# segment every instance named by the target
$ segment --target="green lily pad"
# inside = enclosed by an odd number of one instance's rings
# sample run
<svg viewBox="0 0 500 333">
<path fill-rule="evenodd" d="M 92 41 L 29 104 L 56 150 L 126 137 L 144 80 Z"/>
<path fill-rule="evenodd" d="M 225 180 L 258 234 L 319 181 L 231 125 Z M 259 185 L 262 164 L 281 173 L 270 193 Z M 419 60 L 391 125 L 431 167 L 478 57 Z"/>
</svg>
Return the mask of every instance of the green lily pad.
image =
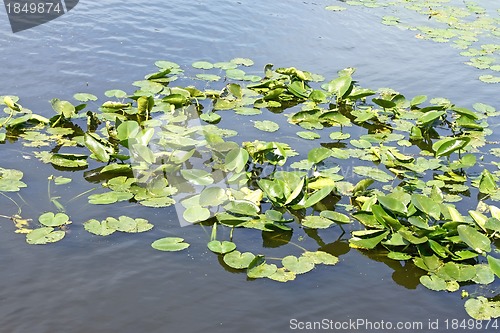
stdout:
<svg viewBox="0 0 500 333">
<path fill-rule="evenodd" d="M 491 320 L 492 318 L 496 318 L 500 317 L 500 302 L 496 301 L 489 301 L 486 297 L 478 296 L 480 297 L 468 299 L 465 303 L 465 308 L 468 314 L 473 318 L 477 320 Z"/>
<path fill-rule="evenodd" d="M 88 164 L 86 160 L 88 156 L 84 155 L 76 154 L 65 154 L 59 153 L 57 154 L 53 154 L 50 158 L 50 163 L 51 163 L 57 166 L 68 168 L 83 168 L 88 166 Z"/>
<path fill-rule="evenodd" d="M 222 78 L 221 77 L 217 75 L 213 74 L 196 74 L 196 77 L 202 80 L 209 81 L 214 81 L 212 82 L 218 81 Z"/>
<path fill-rule="evenodd" d="M 47 227 L 58 227 L 70 223 L 68 215 L 67 215 L 63 213 L 59 213 L 55 214 L 51 212 L 49 212 L 42 214 L 39 218 L 39 222 L 43 225 Z"/>
<path fill-rule="evenodd" d="M 387 182 L 391 181 L 395 178 L 394 177 L 383 171 L 379 169 L 374 167 L 356 166 L 352 169 L 358 175 L 371 178 L 377 181 L 383 182 Z"/>
<path fill-rule="evenodd" d="M 183 214 L 183 218 L 188 222 L 192 223 L 201 222 L 206 220 L 210 218 L 210 210 L 206 208 L 199 206 L 193 206 L 186 209 Z"/>
<path fill-rule="evenodd" d="M 284 267 L 285 268 L 290 271 L 296 274 L 303 274 L 308 272 L 314 269 L 315 265 L 313 260 L 309 257 L 302 256 L 298 258 L 294 256 L 287 256 L 281 260 Z"/>
<path fill-rule="evenodd" d="M 123 192 L 111 191 L 106 193 L 90 195 L 88 198 L 89 202 L 89 203 L 99 205 L 112 204 L 117 202 L 130 200 L 133 196 L 133 194 L 128 192 Z"/>
<path fill-rule="evenodd" d="M 249 252 L 242 253 L 236 250 L 231 252 L 224 255 L 223 260 L 229 267 L 236 269 L 246 269 L 255 258 L 255 255 Z"/>
<path fill-rule="evenodd" d="M 199 204 L 202 206 L 218 206 L 224 203 L 228 198 L 224 189 L 217 187 L 209 187 L 211 188 L 206 188 L 200 193 Z"/>
<path fill-rule="evenodd" d="M 280 282 L 287 282 L 295 280 L 296 276 L 296 274 L 284 268 L 278 268 L 275 273 L 267 277 L 269 278 L 269 279 Z"/>
<path fill-rule="evenodd" d="M 83 225 L 85 230 L 86 230 L 91 233 L 100 236 L 106 236 L 110 235 L 116 231 L 114 228 L 110 228 L 108 225 L 108 221 L 103 219 L 102 223 L 95 219 L 93 219 L 86 221 Z"/>
<path fill-rule="evenodd" d="M 267 132 L 274 132 L 278 130 L 279 129 L 279 125 L 276 123 L 272 121 L 266 120 L 262 121 L 254 121 L 254 127 L 260 130 Z"/>
<path fill-rule="evenodd" d="M 61 240 L 65 237 L 65 232 L 60 230 L 56 230 L 51 227 L 43 227 L 41 228 L 35 229 L 26 235 L 26 243 L 33 245 L 40 245 L 57 242 Z"/>
<path fill-rule="evenodd" d="M 335 256 L 323 251 L 320 251 L 310 252 L 309 251 L 304 253 L 301 256 L 309 258 L 316 264 L 332 265 L 336 265 L 339 261 L 338 257 Z"/>
<path fill-rule="evenodd" d="M 300 131 L 296 133 L 299 137 L 300 137 L 307 140 L 313 140 L 321 138 L 321 137 L 318 133 L 310 131 Z"/>
<path fill-rule="evenodd" d="M 54 178 L 54 183 L 57 185 L 64 185 L 69 183 L 73 180 L 70 178 L 59 176 Z"/>
<path fill-rule="evenodd" d="M 148 231 L 152 229 L 153 225 L 148 222 L 147 220 L 139 218 L 135 219 L 125 216 L 120 216 L 118 219 L 111 217 L 106 218 L 108 228 L 114 229 L 118 231 L 130 233 L 136 233 Z"/>
<path fill-rule="evenodd" d="M 447 285 L 445 280 L 433 274 L 431 275 L 425 275 L 421 277 L 420 278 L 420 283 L 427 288 L 434 291 L 442 291 L 447 290 Z"/>
<path fill-rule="evenodd" d="M 248 66 L 252 66 L 254 63 L 251 59 L 247 58 L 235 58 L 230 61 L 230 62 L 235 64 L 238 65 Z"/>
<path fill-rule="evenodd" d="M 478 264 L 474 266 L 476 270 L 476 274 L 472 281 L 476 282 L 474 283 L 486 285 L 493 283 L 495 279 L 495 276 L 491 269 L 489 265 L 485 264 Z"/>
<path fill-rule="evenodd" d="M 309 161 L 313 163 L 319 163 L 332 155 L 332 153 L 330 149 L 322 147 L 317 147 L 309 151 L 307 159 Z"/>
<path fill-rule="evenodd" d="M 199 69 L 206 69 L 204 70 L 212 69 L 214 67 L 212 63 L 204 61 L 197 61 L 192 64 L 192 67 Z"/>
<path fill-rule="evenodd" d="M 264 258 L 265 257 L 261 255 L 257 255 L 252 261 L 249 265 L 247 269 L 247 276 L 254 279 L 259 278 L 265 278 L 270 276 L 274 274 L 277 270 L 277 266 L 273 264 L 267 264 Z"/>
<path fill-rule="evenodd" d="M 155 249 L 161 251 L 173 252 L 178 251 L 184 250 L 190 246 L 188 243 L 185 243 L 183 238 L 175 237 L 166 237 L 157 240 L 152 243 L 151 246 Z"/>
<path fill-rule="evenodd" d="M 232 242 L 226 241 L 222 241 L 213 240 L 207 244 L 207 247 L 213 252 L 221 254 L 225 254 L 230 252 L 236 249 L 236 244 Z"/>
<path fill-rule="evenodd" d="M 213 112 L 211 113 L 205 113 L 201 115 L 200 114 L 200 119 L 208 123 L 216 123 L 220 121 L 221 120 L 221 116 L 218 114 Z"/>
<path fill-rule="evenodd" d="M 302 225 L 309 228 L 314 229 L 325 229 L 330 227 L 330 226 L 335 223 L 331 220 L 327 218 L 319 216 L 306 216 L 302 221 Z"/>
<path fill-rule="evenodd" d="M 347 215 L 334 211 L 325 210 L 320 212 L 320 216 L 331 220 L 341 224 L 347 224 L 352 223 L 352 221 Z"/>
</svg>

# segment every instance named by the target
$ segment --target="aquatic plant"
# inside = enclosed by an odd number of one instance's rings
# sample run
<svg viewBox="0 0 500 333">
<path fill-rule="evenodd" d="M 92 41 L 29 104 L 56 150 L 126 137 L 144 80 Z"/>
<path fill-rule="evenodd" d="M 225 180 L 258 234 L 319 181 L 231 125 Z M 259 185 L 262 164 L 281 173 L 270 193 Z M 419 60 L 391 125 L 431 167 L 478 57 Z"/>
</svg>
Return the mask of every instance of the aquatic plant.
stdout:
<svg viewBox="0 0 500 333">
<path fill-rule="evenodd" d="M 99 193 L 82 192 L 90 205 L 109 205 L 124 202 L 160 209 L 174 204 L 180 221 L 213 227 L 207 246 L 229 268 L 245 272 L 250 279 L 267 278 L 282 282 L 290 281 L 320 265 L 336 265 L 339 257 L 322 247 L 321 234 L 338 226 L 350 247 L 366 253 L 376 253 L 390 260 L 412 263 L 421 270 L 420 283 L 431 290 L 454 292 L 467 284 L 491 285 L 500 274 L 500 260 L 495 253 L 495 243 L 500 234 L 500 209 L 495 205 L 500 199 L 498 150 L 488 138 L 492 133 L 487 121 L 498 114 L 494 106 L 475 103 L 472 109 L 461 107 L 444 98 L 428 98 L 422 95 L 408 98 L 392 89 L 373 90 L 360 87 L 353 78 L 354 68 L 340 70 L 337 78 L 327 81 L 322 76 L 291 67 L 274 69 L 273 65 L 266 65 L 262 77 L 253 73 L 251 59 L 237 58 L 225 63 L 195 62 L 192 67 L 200 72 L 192 73 L 169 61 L 156 61 L 157 71 L 134 83 L 135 91 L 107 90 L 103 101 L 88 93 L 74 94 L 75 102 L 54 99 L 50 102 L 56 115 L 47 118 L 23 107 L 17 96 L 2 96 L 5 115 L 1 120 L 0 139 L 5 143 L 18 140 L 26 147 L 35 147 L 34 156 L 61 171 L 83 171 L 86 179 L 103 185 Z M 129 233 L 146 232 L 154 227 L 146 219 L 123 216 L 81 221 L 64 210 L 64 204 L 53 194 L 50 185 L 71 186 L 71 177 L 49 177 L 48 195 L 57 212 L 42 212 L 36 222 L 23 218 L 21 208 L 7 193 L 29 191 L 20 170 L 0 169 L 0 195 L 18 206 L 18 212 L 10 218 L 29 244 L 43 244 L 61 241 L 69 228 L 82 227 L 96 237 L 105 237 L 116 232 Z M 271 253 L 243 252 L 233 236 L 242 229 L 254 229 L 281 245 L 290 244 L 294 251 L 283 257 L 276 257 Z M 250 135 L 214 125 L 235 116 L 260 118 L 247 127 L 272 134 L 245 141 Z M 497 303 L 482 297 L 467 299 L 466 310 L 475 318 L 499 317 Z M 164 237 L 150 245 L 160 251 L 180 251 L 190 246 L 181 237 Z M 290 240 L 294 232 L 300 232 L 318 243 L 319 248 L 309 249 Z M 297 129 L 297 136 L 276 136 L 286 126 Z M 173 85 L 182 80 L 196 85 Z M 465 204 L 457 206 L 453 203 L 464 200 Z"/>
</svg>

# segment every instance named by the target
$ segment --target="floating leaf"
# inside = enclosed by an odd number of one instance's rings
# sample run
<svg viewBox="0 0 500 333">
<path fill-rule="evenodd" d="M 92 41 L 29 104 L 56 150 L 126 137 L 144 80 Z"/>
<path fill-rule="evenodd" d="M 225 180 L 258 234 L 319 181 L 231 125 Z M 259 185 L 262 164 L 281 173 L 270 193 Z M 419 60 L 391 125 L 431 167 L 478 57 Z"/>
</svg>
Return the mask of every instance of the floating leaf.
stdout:
<svg viewBox="0 0 500 333">
<path fill-rule="evenodd" d="M 216 123 L 220 121 L 221 120 L 221 116 L 218 114 L 214 112 L 210 112 L 212 113 L 205 113 L 201 115 L 200 114 L 200 119 L 208 123 Z"/>
<path fill-rule="evenodd" d="M 387 182 L 391 181 L 395 178 L 394 177 L 379 169 L 372 167 L 359 166 L 355 166 L 353 169 L 354 172 L 359 175 L 371 178 L 377 181 L 383 182 Z"/>
<path fill-rule="evenodd" d="M 224 189 L 217 187 L 208 187 L 210 188 L 206 188 L 200 193 L 199 204 L 202 206 L 216 206 L 220 205 L 225 202 L 228 198 L 224 190 Z"/>
<path fill-rule="evenodd" d="M 65 237 L 65 232 L 60 230 L 56 230 L 51 227 L 45 227 L 41 228 L 35 229 L 26 235 L 26 243 L 33 245 L 40 245 L 57 242 Z"/>
<path fill-rule="evenodd" d="M 280 282 L 286 282 L 290 281 L 295 280 L 296 276 L 296 274 L 287 270 L 284 268 L 278 268 L 275 273 L 267 277 L 269 278 L 269 279 Z"/>
<path fill-rule="evenodd" d="M 89 203 L 98 205 L 111 204 L 122 201 L 126 201 L 131 199 L 133 196 L 133 194 L 128 192 L 122 192 L 113 191 L 104 193 L 100 194 L 96 194 L 88 196 Z"/>
<path fill-rule="evenodd" d="M 117 231 L 113 228 L 108 227 L 108 221 L 103 219 L 102 223 L 95 219 L 92 219 L 87 221 L 83 223 L 84 229 L 93 234 L 101 236 L 107 236 Z"/>
<path fill-rule="evenodd" d="M 231 252 L 224 255 L 223 260 L 229 267 L 236 269 L 246 269 L 255 258 L 255 255 L 249 252 L 242 253 L 236 250 Z"/>
<path fill-rule="evenodd" d="M 267 132 L 274 132 L 278 130 L 279 129 L 279 125 L 276 123 L 272 121 L 266 120 L 262 121 L 254 121 L 254 127 L 260 130 Z"/>
<path fill-rule="evenodd" d="M 43 225 L 47 227 L 58 227 L 70 223 L 68 215 L 67 215 L 63 213 L 59 213 L 55 214 L 51 212 L 49 212 L 42 214 L 39 218 L 39 222 Z"/>
<path fill-rule="evenodd" d="M 325 229 L 330 227 L 334 222 L 331 220 L 321 216 L 306 216 L 302 221 L 302 225 L 309 228 L 316 229 Z"/>
<path fill-rule="evenodd" d="M 300 131 L 296 133 L 298 136 L 304 139 L 311 140 L 313 140 L 321 138 L 321 137 L 318 133 L 310 131 Z"/>
<path fill-rule="evenodd" d="M 309 161 L 316 164 L 331 156 L 331 150 L 327 148 L 321 147 L 317 147 L 309 151 L 308 156 L 308 161 Z"/>
<path fill-rule="evenodd" d="M 207 247 L 213 252 L 221 254 L 225 254 L 230 252 L 236 249 L 236 245 L 232 242 L 226 241 L 222 241 L 222 242 L 215 240 L 213 240 L 207 244 Z"/>
<path fill-rule="evenodd" d="M 433 274 L 431 275 L 425 275 L 421 277 L 420 278 L 420 283 L 430 290 L 438 291 L 442 291 L 447 290 L 447 285 L 445 280 Z"/>
<path fill-rule="evenodd" d="M 320 216 L 331 220 L 337 222 L 335 223 L 345 224 L 352 223 L 351 219 L 346 215 L 335 211 L 323 210 L 325 211 L 321 211 Z"/>
<path fill-rule="evenodd" d="M 199 69 L 206 69 L 204 70 L 212 69 L 214 67 L 212 63 L 204 61 L 197 61 L 192 64 L 192 67 Z"/>
<path fill-rule="evenodd" d="M 65 154 L 60 153 L 56 154 L 53 154 L 50 158 L 50 163 L 51 163 L 57 166 L 68 168 L 81 168 L 89 166 L 86 160 L 88 156 L 84 155 L 76 154 Z"/>
<path fill-rule="evenodd" d="M 193 206 L 186 209 L 183 214 L 183 218 L 187 221 L 191 223 L 201 222 L 206 220 L 210 217 L 210 213 L 209 209 L 199 206 Z"/>
<path fill-rule="evenodd" d="M 290 271 L 296 274 L 303 274 L 308 272 L 312 270 L 315 266 L 314 262 L 311 258 L 306 256 L 302 256 L 298 258 L 294 256 L 287 256 L 281 260 L 284 267 L 285 268 Z"/>
<path fill-rule="evenodd" d="M 468 299 L 465 303 L 465 308 L 468 314 L 473 318 L 477 320 L 491 320 L 492 318 L 496 318 L 500 317 L 500 302 L 496 301 L 489 301 L 486 297 L 478 296 L 480 297 Z"/>
<path fill-rule="evenodd" d="M 161 251 L 166 251 L 171 252 L 184 250 L 190 246 L 188 243 L 185 243 L 183 238 L 173 237 L 166 237 L 157 240 L 152 243 L 151 246 L 155 249 Z"/>
<path fill-rule="evenodd" d="M 54 183 L 57 185 L 64 185 L 69 183 L 73 180 L 70 178 L 59 176 L 54 178 Z"/>
<path fill-rule="evenodd" d="M 307 257 L 311 259 L 314 263 L 314 264 L 335 265 L 337 264 L 339 260 L 338 257 L 334 256 L 329 253 L 322 251 L 320 251 L 310 252 L 309 251 L 302 254 L 303 257 Z"/>
<path fill-rule="evenodd" d="M 277 270 L 277 266 L 273 264 L 267 264 L 263 255 L 257 255 L 252 261 L 249 265 L 247 271 L 247 276 L 250 278 L 265 278 L 270 276 L 274 274 Z"/>
<path fill-rule="evenodd" d="M 220 76 L 212 74 L 196 74 L 196 77 L 202 80 L 209 81 L 218 81 L 222 78 Z"/>
<path fill-rule="evenodd" d="M 247 58 L 235 58 L 230 61 L 230 62 L 235 64 L 238 65 L 248 66 L 252 66 L 254 63 L 251 59 Z"/>
</svg>

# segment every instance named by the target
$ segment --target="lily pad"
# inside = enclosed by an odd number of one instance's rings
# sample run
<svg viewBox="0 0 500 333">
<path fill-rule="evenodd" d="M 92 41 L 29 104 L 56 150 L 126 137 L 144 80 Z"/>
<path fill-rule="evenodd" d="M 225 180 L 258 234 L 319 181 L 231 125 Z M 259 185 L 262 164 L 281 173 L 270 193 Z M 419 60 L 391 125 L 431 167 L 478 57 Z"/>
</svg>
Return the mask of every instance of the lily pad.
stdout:
<svg viewBox="0 0 500 333">
<path fill-rule="evenodd" d="M 44 227 L 42 228 L 35 229 L 26 235 L 26 243 L 34 245 L 40 245 L 57 242 L 61 240 L 65 237 L 65 232 L 60 230 L 56 230 L 51 227 Z"/>
<path fill-rule="evenodd" d="M 68 215 L 67 215 L 63 213 L 59 213 L 55 214 L 51 212 L 49 212 L 42 214 L 39 218 L 39 222 L 43 225 L 47 227 L 58 227 L 70 223 Z"/>
<path fill-rule="evenodd" d="M 296 274 L 303 274 L 308 272 L 312 270 L 315 266 L 314 262 L 310 257 L 304 256 L 298 257 L 298 258 L 294 256 L 287 256 L 281 260 L 284 267 L 285 268 L 290 271 Z"/>
<path fill-rule="evenodd" d="M 232 242 L 226 241 L 222 241 L 213 240 L 207 244 L 207 247 L 213 252 L 221 254 L 225 254 L 230 252 L 236 249 L 236 244 Z"/>
<path fill-rule="evenodd" d="M 314 263 L 314 264 L 335 265 L 339 262 L 339 258 L 329 253 L 322 251 L 321 251 L 309 252 L 309 251 L 302 254 L 303 257 L 307 257 L 311 259 Z"/>
<path fill-rule="evenodd" d="M 278 268 L 275 273 L 267 277 L 269 278 L 269 279 L 280 282 L 287 282 L 295 280 L 296 276 L 296 274 L 284 268 Z"/>
<path fill-rule="evenodd" d="M 183 218 L 188 222 L 192 223 L 201 222 L 206 220 L 210 217 L 210 213 L 209 209 L 199 206 L 193 206 L 186 209 L 183 214 Z"/>
<path fill-rule="evenodd" d="M 273 264 L 267 264 L 264 258 L 265 257 L 261 255 L 257 255 L 252 261 L 249 265 L 247 269 L 247 276 L 250 278 L 265 278 L 270 276 L 274 274 L 277 270 L 277 266 Z"/>
<path fill-rule="evenodd" d="M 335 223 L 331 220 L 327 218 L 320 216 L 306 216 L 302 221 L 302 225 L 309 228 L 314 229 L 325 229 L 330 227 L 330 226 Z"/>
<path fill-rule="evenodd" d="M 246 269 L 255 258 L 255 255 L 249 252 L 242 253 L 236 250 L 231 252 L 224 255 L 223 260 L 229 267 L 236 269 Z"/>
<path fill-rule="evenodd" d="M 155 249 L 161 251 L 173 252 L 178 251 L 184 250 L 190 246 L 188 243 L 185 243 L 183 238 L 175 237 L 166 237 L 157 240 L 152 243 L 151 246 Z"/>
<path fill-rule="evenodd" d="M 477 320 L 491 320 L 492 318 L 496 318 L 500 317 L 500 302 L 496 301 L 489 301 L 486 297 L 478 296 L 480 297 L 468 299 L 465 303 L 465 308 L 468 314 L 473 318 Z"/>
<path fill-rule="evenodd" d="M 108 221 L 103 219 L 102 223 L 95 219 L 93 219 L 86 221 L 83 225 L 85 230 L 86 230 L 91 233 L 100 236 L 107 236 L 112 234 L 116 231 L 114 228 L 110 228 L 108 225 Z"/>
<path fill-rule="evenodd" d="M 276 123 L 272 121 L 266 120 L 262 121 L 254 121 L 254 127 L 260 130 L 267 132 L 274 132 L 278 130 L 279 129 L 279 125 Z"/>
</svg>

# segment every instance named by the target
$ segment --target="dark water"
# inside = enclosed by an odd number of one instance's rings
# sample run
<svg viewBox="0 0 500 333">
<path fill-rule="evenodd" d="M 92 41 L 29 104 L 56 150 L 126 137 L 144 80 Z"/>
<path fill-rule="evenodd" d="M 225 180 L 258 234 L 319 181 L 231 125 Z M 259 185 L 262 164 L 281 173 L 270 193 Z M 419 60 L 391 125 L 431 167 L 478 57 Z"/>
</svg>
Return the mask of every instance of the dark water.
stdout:
<svg viewBox="0 0 500 333">
<path fill-rule="evenodd" d="M 374 322 L 423 322 L 425 332 L 429 321 L 440 320 L 440 331 L 444 331 L 445 320 L 468 318 L 459 294 L 436 293 L 417 285 L 418 272 L 392 261 L 387 264 L 349 249 L 338 228 L 332 228 L 300 243 L 298 231 L 291 240 L 313 250 L 321 247 L 341 256 L 336 267 L 321 267 L 293 282 L 281 284 L 268 280 L 246 281 L 246 275 L 225 271 L 216 255 L 206 252 L 209 231 L 199 227 L 179 228 L 174 209 L 153 210 L 129 205 L 117 205 L 112 214 L 147 217 L 155 226 L 154 231 L 141 235 L 119 235 L 102 238 L 90 235 L 81 228 L 81 222 L 110 215 L 109 208 L 89 205 L 84 197 L 67 203 L 66 208 L 75 223 L 64 241 L 50 246 L 28 246 L 9 221 L 3 220 L 0 225 L 0 332 L 38 333 L 47 332 L 162 332 L 285 332 L 290 330 L 289 320 L 314 321 L 326 319 L 337 321 L 364 319 Z M 392 87 L 410 97 L 419 94 L 447 98 L 466 108 L 479 101 L 499 106 L 498 85 L 487 85 L 475 79 L 481 72 L 462 63 L 465 59 L 449 46 L 417 40 L 411 32 L 381 25 L 370 10 L 355 8 L 339 13 L 326 12 L 323 6 L 337 2 L 271 1 L 107 1 L 93 2 L 84 0 L 68 14 L 51 23 L 13 35 L 2 6 L 0 10 L 1 77 L 0 94 L 20 95 L 23 106 L 48 116 L 52 113 L 48 100 L 55 97 L 68 100 L 75 92 L 89 92 L 101 97 L 106 89 L 122 89 L 131 93 L 131 83 L 154 70 L 154 61 L 164 59 L 187 66 L 196 60 L 222 61 L 237 57 L 252 57 L 258 71 L 268 62 L 281 66 L 292 66 L 333 77 L 337 70 L 350 66 L 359 68 L 354 77 L 366 88 Z M 23 191 L 23 214 L 36 218 L 40 212 L 53 209 L 47 198 L 47 176 L 63 174 L 30 158 L 32 150 L 17 144 L 2 146 L 1 167 L 22 169 L 32 191 Z M 242 251 L 263 247 L 262 252 L 278 255 L 291 249 L 273 248 L 270 240 L 263 241 L 259 232 L 243 231 L 234 234 Z M 155 239 L 170 235 L 183 237 L 192 244 L 187 251 L 169 254 L 152 250 L 148 245 Z M 86 183 L 81 173 L 76 173 L 71 189 L 55 188 L 64 204 L 75 195 L 98 185 Z M 18 209 L 4 198 L 0 198 L 0 214 L 13 215 Z"/>
</svg>

